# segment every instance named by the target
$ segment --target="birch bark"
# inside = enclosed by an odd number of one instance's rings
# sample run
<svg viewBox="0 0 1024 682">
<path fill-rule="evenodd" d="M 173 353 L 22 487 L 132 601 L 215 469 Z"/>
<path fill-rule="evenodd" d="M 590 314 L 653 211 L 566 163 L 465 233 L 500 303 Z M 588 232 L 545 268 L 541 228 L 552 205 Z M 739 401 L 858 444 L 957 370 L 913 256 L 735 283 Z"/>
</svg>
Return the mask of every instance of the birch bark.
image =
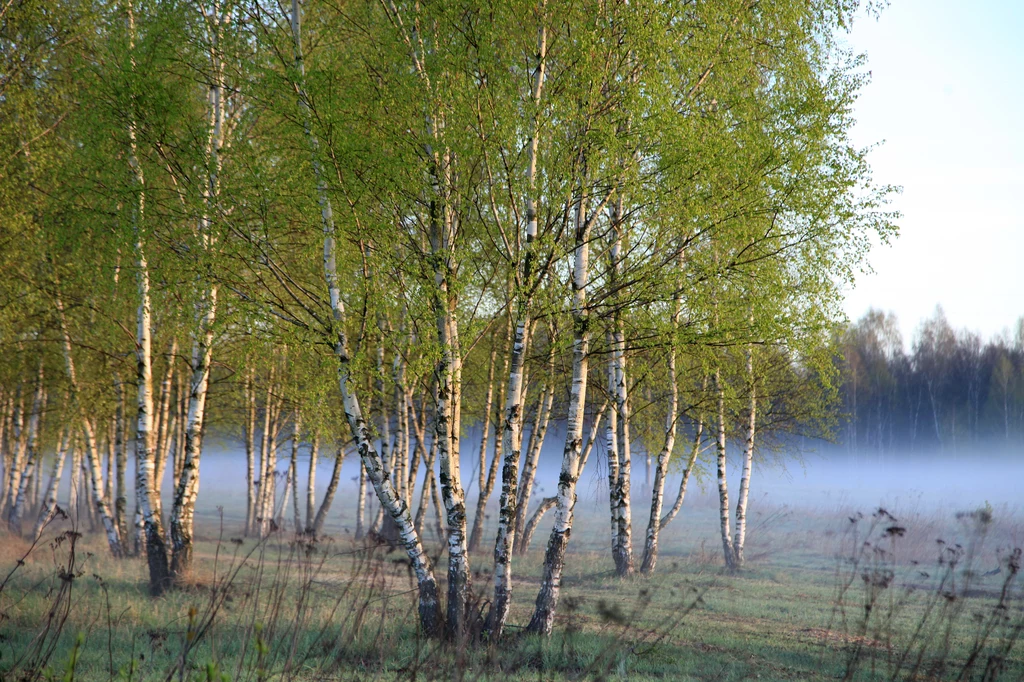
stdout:
<svg viewBox="0 0 1024 682">
<path fill-rule="evenodd" d="M 519 484 L 520 497 L 516 517 L 516 537 L 519 538 L 525 527 L 528 507 L 532 496 L 532 490 L 535 480 L 537 465 L 548 427 L 554 394 L 553 367 L 553 361 L 549 366 L 549 375 L 545 380 L 538 403 L 536 415 L 527 450 L 527 454 Z M 514 553 L 525 553 L 525 548 L 518 539 L 514 545 Z"/>
<path fill-rule="evenodd" d="M 338 365 L 338 382 L 347 421 L 355 439 L 361 461 L 381 503 L 395 521 L 418 582 L 420 626 L 428 633 L 434 634 L 442 631 L 443 621 L 440 609 L 437 585 L 429 558 L 423 548 L 404 499 L 398 496 L 384 469 L 381 455 L 373 448 L 369 429 L 361 410 L 358 398 L 350 382 L 350 358 L 345 327 L 345 309 L 341 298 L 337 274 L 334 218 L 325 178 L 319 162 L 319 143 L 312 131 L 304 80 L 304 71 L 301 42 L 299 5 L 298 0 L 292 0 L 291 23 L 294 43 L 296 70 L 299 77 L 298 98 L 305 117 L 304 124 L 313 164 L 324 234 L 323 262 L 325 279 L 329 295 L 333 321 L 333 346 Z"/>
<path fill-rule="evenodd" d="M 521 538 L 521 543 L 520 553 L 525 555 L 528 551 L 534 534 L 538 525 L 548 511 L 556 505 L 558 498 L 553 496 L 542 499 L 528 521 L 525 525 Z"/>
<path fill-rule="evenodd" d="M 318 537 L 321 533 L 334 498 L 337 489 L 341 471 L 345 456 L 345 452 L 343 448 L 339 447 L 335 456 L 334 466 L 332 471 L 332 475 L 323 499 L 314 519 L 311 532 L 313 537 Z M 359 473 L 360 479 L 366 481 L 360 468 Z"/>
<path fill-rule="evenodd" d="M 742 568 L 744 561 L 743 553 L 746 535 L 747 508 L 751 475 L 756 427 L 757 403 L 756 388 L 753 361 L 753 346 L 748 346 L 746 353 L 746 365 L 749 395 L 747 433 L 745 441 L 742 471 L 736 511 L 736 521 L 735 538 L 733 547 L 735 555 L 735 568 Z"/>
<path fill-rule="evenodd" d="M 61 475 L 66 457 L 71 441 L 71 430 L 65 427 L 62 431 L 51 474 L 33 532 L 33 538 L 38 539 L 46 525 L 53 518 L 57 511 L 57 498 Z"/>
<path fill-rule="evenodd" d="M 618 576 L 628 576 L 634 572 L 631 536 L 631 481 L 630 414 L 626 368 L 625 338 L 621 314 L 617 309 L 613 316 L 613 343 L 610 360 L 614 379 L 613 392 L 613 408 L 616 413 L 616 437 L 618 473 L 614 495 L 618 508 L 615 515 L 616 523 L 613 556 Z M 613 290 L 621 276 L 622 260 L 622 238 L 620 229 L 622 217 L 622 202 L 620 197 L 614 203 L 612 221 L 610 257 L 610 274 Z"/>
<path fill-rule="evenodd" d="M 300 442 L 301 420 L 300 413 L 296 409 L 293 419 L 293 428 L 290 458 L 291 480 L 291 490 L 293 502 L 293 510 L 295 533 L 299 535 L 303 534 L 304 528 L 300 511 L 300 499 L 298 485 L 298 453 Z"/>
<path fill-rule="evenodd" d="M 726 568 L 732 571 L 735 567 L 735 556 L 731 538 L 731 524 L 726 472 L 726 423 L 724 389 L 722 382 L 720 369 L 716 368 L 714 377 L 717 396 L 717 479 L 719 495 L 719 503 L 720 531 L 723 547 Z"/>
<path fill-rule="evenodd" d="M 126 484 L 127 460 L 126 428 L 125 421 L 125 400 L 123 384 L 119 376 L 115 383 L 117 398 L 114 423 L 114 451 L 116 492 L 115 505 L 115 522 L 118 528 L 120 537 L 127 538 L 129 533 L 128 529 L 127 508 L 127 488 Z M 157 500 L 159 497 L 159 489 L 157 485 Z"/>
<path fill-rule="evenodd" d="M 487 484 L 488 475 L 487 464 L 487 443 L 490 437 L 490 411 L 494 407 L 495 389 L 495 366 L 498 355 L 498 345 L 493 343 L 490 349 L 490 358 L 487 364 L 487 389 L 486 396 L 483 401 L 483 420 L 480 424 L 480 447 L 477 459 L 476 482 L 477 495 L 476 500 L 476 512 L 473 516 L 473 528 L 470 532 L 467 549 L 470 553 L 480 548 L 480 540 L 483 530 L 483 512 L 487 505 L 487 498 L 491 496 Z M 490 467 L 491 471 L 496 471 L 498 467 Z"/>
<path fill-rule="evenodd" d="M 521 426 L 525 360 L 529 342 L 532 300 L 528 292 L 533 276 L 535 242 L 538 228 L 536 197 L 537 162 L 540 132 L 540 104 L 543 93 L 547 64 L 547 29 L 544 14 L 545 4 L 542 0 L 536 64 L 532 90 L 533 122 L 528 148 L 528 177 L 526 238 L 514 296 L 514 330 L 502 428 L 501 456 L 502 460 L 502 487 L 499 505 L 498 527 L 494 553 L 494 596 L 487 620 L 487 630 L 491 639 L 500 639 L 511 607 L 512 591 L 512 553 L 515 537 L 515 521 L 518 499 L 517 481 L 521 448 Z"/>
<path fill-rule="evenodd" d="M 39 456 L 38 444 L 41 418 L 45 402 L 44 363 L 40 361 L 29 420 L 25 459 L 22 465 L 24 473 L 19 479 L 17 489 L 9 511 L 8 522 L 11 529 L 15 534 L 20 536 L 22 532 L 21 523 L 25 510 L 33 477 Z"/>
<path fill-rule="evenodd" d="M 316 536 L 313 532 L 313 526 L 316 510 L 316 497 L 315 492 L 316 470 L 318 462 L 319 448 L 319 433 L 314 432 L 310 450 L 310 459 L 307 474 L 306 503 L 305 520 L 305 533 Z"/>
<path fill-rule="evenodd" d="M 253 384 L 254 376 L 254 369 L 250 368 L 246 372 L 243 392 L 245 407 L 244 437 L 246 456 L 246 489 L 247 493 L 245 535 L 253 534 L 256 521 L 256 505 L 255 446 L 256 402 L 255 388 Z"/>
<path fill-rule="evenodd" d="M 689 479 L 695 464 L 697 458 L 701 450 L 701 443 L 703 431 L 703 415 L 698 415 L 694 438 L 687 464 L 683 471 L 676 499 L 672 507 L 661 520 L 659 526 L 659 530 L 663 530 L 675 517 L 678 513 L 684 501 Z M 706 378 L 704 383 L 705 389 L 701 391 L 703 395 L 706 388 Z"/>
<path fill-rule="evenodd" d="M 546 550 L 542 580 L 533 615 L 526 631 L 549 636 L 552 628 L 558 601 L 565 554 L 571 532 L 576 495 L 575 490 L 580 471 L 579 463 L 582 449 L 582 435 L 587 389 L 590 331 L 590 322 L 586 291 L 589 274 L 589 248 L 591 219 L 585 216 L 585 203 L 581 197 L 578 202 L 575 235 L 575 254 L 572 280 L 573 358 L 572 381 L 568 405 L 566 433 L 553 527 Z"/>
<path fill-rule="evenodd" d="M 652 490 L 652 496 L 641 569 L 642 573 L 649 574 L 655 570 L 658 551 L 658 536 L 660 531 L 665 479 L 670 459 L 675 446 L 679 408 L 679 389 L 677 383 L 676 352 L 676 335 L 682 310 L 682 289 L 678 288 L 674 297 L 671 321 L 672 337 L 668 360 L 668 379 L 670 386 L 669 402 L 666 417 L 664 444 L 657 459 Z M 682 266 L 682 251 L 680 251 L 679 265 Z"/>
<path fill-rule="evenodd" d="M 58 283 L 55 301 L 63 342 L 63 352 L 69 384 L 69 395 L 73 411 L 81 421 L 85 451 L 93 497 L 93 506 L 104 528 L 111 554 L 116 558 L 120 558 L 123 554 L 122 544 L 108 502 L 103 495 L 102 471 L 93 422 L 85 414 L 80 401 L 80 394 L 72 351 L 71 339 L 62 300 L 60 296 Z"/>
<path fill-rule="evenodd" d="M 200 277 L 201 295 L 196 308 L 196 328 L 193 340 L 188 415 L 185 431 L 185 448 L 180 479 L 175 492 L 170 525 L 172 546 L 171 573 L 174 581 L 182 580 L 191 568 L 195 505 L 199 487 L 199 472 L 213 345 L 218 293 L 218 286 L 208 274 Z M 209 55 L 212 76 L 208 96 L 209 130 L 207 142 L 207 170 L 203 195 L 203 212 L 199 224 L 198 235 L 203 257 L 208 257 L 213 241 L 212 222 L 219 209 L 222 150 L 225 138 L 224 113 L 225 109 L 224 64 L 220 53 L 225 25 L 230 15 L 219 0 L 213 0 L 208 16 L 202 7 L 210 42 Z"/>
<path fill-rule="evenodd" d="M 153 500 L 156 504 L 155 511 L 163 520 L 162 499 L 162 490 L 166 472 L 167 461 L 172 458 L 171 451 L 173 437 L 176 430 L 176 411 L 172 414 L 173 394 L 175 361 L 178 353 L 178 345 L 176 336 L 172 341 L 166 356 L 167 365 L 161 385 L 161 392 L 158 413 L 159 419 L 155 471 L 155 476 L 152 483 L 153 495 Z"/>
</svg>

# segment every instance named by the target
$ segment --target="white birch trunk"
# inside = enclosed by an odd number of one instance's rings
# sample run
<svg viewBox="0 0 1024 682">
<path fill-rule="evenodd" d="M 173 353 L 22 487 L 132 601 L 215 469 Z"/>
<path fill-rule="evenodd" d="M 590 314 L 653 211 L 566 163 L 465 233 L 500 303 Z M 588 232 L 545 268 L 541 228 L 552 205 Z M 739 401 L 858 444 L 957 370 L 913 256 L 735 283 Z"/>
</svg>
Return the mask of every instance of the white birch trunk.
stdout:
<svg viewBox="0 0 1024 682">
<path fill-rule="evenodd" d="M 339 289 L 335 251 L 335 226 L 326 181 L 319 162 L 319 142 L 312 132 L 304 81 L 298 0 L 292 0 L 292 15 L 291 20 L 295 51 L 296 70 L 300 78 L 298 98 L 305 115 L 305 130 L 310 149 L 316 181 L 324 234 L 324 273 L 332 311 L 334 351 L 338 364 L 338 381 L 346 418 L 353 435 L 364 468 L 382 505 L 394 520 L 416 576 L 419 590 L 419 612 L 421 628 L 429 634 L 441 632 L 443 625 L 437 586 L 430 561 L 424 550 L 404 499 L 398 496 L 390 479 L 386 474 L 380 453 L 373 449 L 369 429 L 362 413 L 357 395 L 350 381 L 350 358 L 345 328 L 345 312 Z"/>
<path fill-rule="evenodd" d="M 71 430 L 65 426 L 59 440 L 59 446 L 56 453 L 51 474 L 33 532 L 33 538 L 38 539 L 46 526 L 57 513 L 57 498 L 61 475 L 71 440 Z"/>
<path fill-rule="evenodd" d="M 746 537 L 746 530 L 747 508 L 752 467 L 756 426 L 757 404 L 756 389 L 753 364 L 753 348 L 749 345 L 746 354 L 746 366 L 748 378 L 749 398 L 747 432 L 744 449 L 743 462 L 736 512 L 736 524 L 734 545 L 735 561 L 735 568 L 739 569 L 743 567 L 744 559 L 743 551 Z"/>
<path fill-rule="evenodd" d="M 156 505 L 155 511 L 163 520 L 162 505 L 162 490 L 165 477 L 167 461 L 172 458 L 170 454 L 173 436 L 176 426 L 176 420 L 172 415 L 172 390 L 174 383 L 175 367 L 174 363 L 178 352 L 177 338 L 173 338 L 166 356 L 167 365 L 161 385 L 161 392 L 158 413 L 159 420 L 155 472 L 155 477 L 152 483 L 153 501 Z"/>
<path fill-rule="evenodd" d="M 668 360 L 668 379 L 670 386 L 669 402 L 666 415 L 664 443 L 657 459 L 652 490 L 651 505 L 646 534 L 644 552 L 640 572 L 647 574 L 652 573 L 656 566 L 658 550 L 658 539 L 661 523 L 665 480 L 670 459 L 674 450 L 679 416 L 679 390 L 677 382 L 676 351 L 676 333 L 678 329 L 682 310 L 682 296 L 680 287 L 674 297 L 671 324 L 672 336 Z M 679 258 L 682 267 L 682 254 Z"/>
<path fill-rule="evenodd" d="M 699 415 L 697 421 L 694 438 L 687 464 L 683 471 L 676 499 L 672 507 L 661 520 L 659 526 L 659 530 L 663 530 L 677 515 L 683 504 L 690 476 L 692 472 L 697 458 L 701 450 L 701 444 L 703 432 L 703 415 Z M 706 387 L 706 378 L 703 385 Z"/>
<path fill-rule="evenodd" d="M 365 470 L 360 460 L 358 475 L 357 501 L 356 504 L 356 527 L 355 538 L 360 539 L 364 537 L 366 533 L 366 513 L 367 499 L 366 488 L 367 478 Z"/>
<path fill-rule="evenodd" d="M 69 487 L 68 510 L 69 514 L 72 518 L 73 523 L 78 524 L 80 513 L 80 494 L 81 489 L 80 480 L 80 475 L 82 468 L 82 446 L 79 438 L 71 437 L 73 441 L 71 463 L 69 473 Z"/>
<path fill-rule="evenodd" d="M 587 462 L 593 450 L 599 436 L 601 422 L 605 415 L 609 404 L 606 398 L 598 410 L 594 415 L 586 444 L 583 448 L 579 462 L 579 469 L 577 473 L 577 477 L 581 476 Z"/>
<path fill-rule="evenodd" d="M 547 32 L 545 19 L 542 15 L 538 35 L 538 48 L 532 93 L 533 123 L 528 148 L 528 190 L 526 199 L 527 213 L 526 237 L 520 270 L 516 273 L 518 281 L 514 298 L 514 331 L 502 429 L 502 488 L 499 505 L 498 529 L 494 553 L 494 596 L 487 622 L 487 631 L 492 639 L 498 639 L 502 636 L 511 606 L 512 592 L 512 554 L 515 538 L 515 519 L 518 501 L 517 479 L 521 449 L 521 428 L 525 357 L 528 349 L 532 301 L 526 292 L 533 277 L 534 244 L 538 234 L 536 184 L 540 129 L 540 106 L 546 75 Z"/>
<path fill-rule="evenodd" d="M 421 487 L 421 494 L 420 499 L 415 516 L 414 526 L 418 533 L 421 533 L 425 516 L 429 506 L 432 482 L 431 482 L 435 475 L 434 470 L 438 445 L 436 438 L 431 441 L 427 456 L 424 462 L 425 474 L 423 483 Z"/>
<path fill-rule="evenodd" d="M 22 532 L 21 524 L 28 500 L 30 488 L 37 464 L 37 460 L 40 456 L 38 444 L 41 418 L 45 403 L 44 366 L 41 360 L 40 362 L 29 421 L 26 448 L 26 456 L 22 465 L 25 473 L 20 477 L 7 520 L 12 532 L 19 536 Z"/>
<path fill-rule="evenodd" d="M 260 455 L 260 466 L 259 487 L 254 520 L 258 528 L 260 538 L 265 537 L 269 530 L 270 514 L 268 510 L 268 498 L 272 493 L 274 488 L 273 473 L 275 465 L 272 452 L 273 424 L 272 390 L 276 366 L 272 364 L 270 370 L 264 406 L 263 423 L 261 432 Z"/>
<path fill-rule="evenodd" d="M 129 538 L 127 519 L 127 487 L 126 483 L 127 463 L 127 456 L 125 418 L 125 400 L 123 384 L 119 376 L 116 381 L 117 400 L 114 423 L 114 454 L 116 491 L 115 504 L 115 520 L 121 538 Z M 157 487 L 157 498 L 159 498 L 159 488 Z"/>
<path fill-rule="evenodd" d="M 199 486 L 199 469 L 212 355 L 213 335 L 217 308 L 218 286 L 208 277 L 200 275 L 199 282 L 202 292 L 196 310 L 196 327 L 193 339 L 188 415 L 185 431 L 185 446 L 181 476 L 176 489 L 170 524 L 172 551 L 170 571 L 175 581 L 182 581 L 191 568 L 194 515 Z M 220 0 L 213 0 L 208 15 L 204 14 L 211 43 L 209 53 L 212 77 L 208 97 L 209 128 L 206 153 L 207 170 L 203 198 L 203 214 L 200 219 L 197 237 L 204 252 L 209 252 L 213 241 L 211 222 L 219 209 L 221 160 L 221 151 L 225 141 L 224 110 L 225 105 L 224 68 L 220 52 L 224 25 L 231 13 L 223 12 Z"/>
<path fill-rule="evenodd" d="M 175 581 L 183 580 L 191 568 L 195 504 L 199 488 L 199 471 L 207 394 L 212 356 L 213 326 L 216 310 L 217 287 L 213 285 L 208 290 L 200 325 L 200 332 L 193 347 L 188 414 L 185 430 L 185 447 L 180 478 L 175 494 L 171 518 L 171 538 L 172 544 L 171 573 Z"/>
<path fill-rule="evenodd" d="M 254 370 L 250 368 L 246 373 L 244 387 L 245 416 L 244 433 L 244 438 L 246 454 L 246 479 L 247 501 L 245 531 L 246 535 L 253 533 L 256 520 L 256 504 L 255 447 L 256 401 L 255 388 L 253 384 Z"/>
<path fill-rule="evenodd" d="M 170 577 L 162 524 L 155 498 L 159 495 L 155 489 L 156 479 L 156 451 L 157 434 L 154 428 L 154 410 L 152 364 L 152 319 L 148 268 L 140 225 L 136 222 L 136 264 L 138 299 L 136 340 L 137 380 L 137 414 L 135 452 L 136 460 L 136 494 L 144 530 L 144 542 L 149 570 L 150 591 L 155 597 L 161 594 L 168 588 Z M 138 221 L 142 218 L 142 198 L 140 193 Z"/>
<path fill-rule="evenodd" d="M 575 255 L 572 281 L 573 301 L 572 315 L 573 329 L 573 358 L 572 381 L 568 406 L 566 433 L 562 464 L 556 497 L 556 506 L 553 526 L 546 551 L 541 584 L 532 618 L 526 631 L 549 636 L 552 628 L 558 601 L 565 554 L 571 532 L 582 448 L 582 435 L 587 389 L 590 331 L 590 322 L 586 291 L 589 275 L 590 219 L 585 216 L 585 203 L 581 200 L 577 211 L 575 235 Z"/>
<path fill-rule="evenodd" d="M 12 436 L 9 443 L 11 453 L 8 458 L 7 482 L 4 488 L 4 501 L 0 508 L 5 511 L 13 503 L 20 485 L 21 478 L 23 471 L 27 432 L 25 426 L 24 396 L 19 385 L 19 394 L 16 408 L 12 418 L 11 431 Z"/>
<path fill-rule="evenodd" d="M 616 375 L 614 359 L 610 353 L 607 370 L 608 393 L 610 404 L 606 420 L 605 433 L 605 447 L 607 459 L 610 514 L 611 548 L 613 559 L 621 555 L 618 544 L 621 538 L 619 534 L 619 516 L 621 509 L 618 497 L 620 493 L 619 484 L 618 433 L 618 411 L 616 407 Z M 614 349 L 614 336 L 612 332 L 608 332 L 606 336 L 610 348 Z"/>
<path fill-rule="evenodd" d="M 341 471 L 345 457 L 345 453 L 344 449 L 339 447 L 336 455 L 331 478 L 324 497 L 313 521 L 311 533 L 313 537 L 318 537 L 321 533 L 334 498 L 340 478 Z M 364 481 L 366 480 L 361 469 L 359 471 L 359 478 Z M 316 440 L 313 445 L 316 446 Z"/>
<path fill-rule="evenodd" d="M 316 504 L 315 485 L 319 451 L 319 434 L 314 432 L 310 450 L 310 458 L 307 475 L 306 502 L 305 525 L 305 531 L 308 535 L 313 533 Z"/>
<path fill-rule="evenodd" d="M 293 502 L 293 510 L 295 533 L 299 535 L 303 534 L 304 528 L 300 511 L 300 500 L 298 486 L 298 453 L 300 442 L 301 418 L 299 413 L 296 409 L 294 417 L 290 459 L 291 479 L 291 490 Z"/>
<path fill-rule="evenodd" d="M 613 554 L 617 576 L 628 576 L 634 572 L 631 539 L 631 449 L 629 424 L 630 414 L 626 368 L 625 340 L 621 315 L 617 310 L 613 319 L 613 345 L 611 355 L 614 379 L 613 394 L 613 408 L 616 412 L 618 473 L 615 496 L 618 509 L 615 516 L 617 523 Z M 615 202 L 612 220 L 611 273 L 614 288 L 621 270 L 621 234 L 619 228 L 622 213 L 621 198 Z"/>
<path fill-rule="evenodd" d="M 731 524 L 726 472 L 726 419 L 723 388 L 720 369 L 715 370 L 715 384 L 717 396 L 717 478 L 719 497 L 720 532 L 722 541 L 726 568 L 730 570 L 735 569 L 735 556 L 731 539 Z"/>
<path fill-rule="evenodd" d="M 478 495 L 476 509 L 467 549 L 471 552 L 478 550 L 482 539 L 484 519 L 488 500 L 492 492 L 496 477 L 498 459 L 498 449 L 495 443 L 495 451 L 489 468 L 486 459 L 492 421 L 495 426 L 495 439 L 497 439 L 497 426 L 498 420 L 493 420 L 492 416 L 497 345 L 493 345 L 490 358 L 488 373 L 488 387 L 485 400 L 484 417 L 481 427 L 482 432 L 478 460 Z"/>
<path fill-rule="evenodd" d="M 69 396 L 75 414 L 81 419 L 86 458 L 88 465 L 93 496 L 93 506 L 103 525 L 111 553 L 116 558 L 120 558 L 123 554 L 122 544 L 108 502 L 103 495 L 102 472 L 93 423 L 85 414 L 80 401 L 80 394 L 72 351 L 71 338 L 62 301 L 58 291 L 55 300 L 58 317 L 63 339 L 63 350 L 66 370 L 69 382 Z"/>
<path fill-rule="evenodd" d="M 549 365 L 550 375 L 545 381 L 537 408 L 537 412 L 530 438 L 519 486 L 520 494 L 516 518 L 516 536 L 519 538 L 525 527 L 528 507 L 532 496 L 532 490 L 535 480 L 537 465 L 548 427 L 554 396 L 553 366 Z M 525 553 L 526 547 L 517 539 L 513 550 L 518 553 Z"/>
<path fill-rule="evenodd" d="M 521 547 L 519 553 L 524 555 L 528 552 L 532 539 L 537 527 L 546 513 L 556 505 L 558 498 L 553 496 L 542 499 L 527 523 L 525 524 L 523 532 L 521 536 Z"/>
</svg>

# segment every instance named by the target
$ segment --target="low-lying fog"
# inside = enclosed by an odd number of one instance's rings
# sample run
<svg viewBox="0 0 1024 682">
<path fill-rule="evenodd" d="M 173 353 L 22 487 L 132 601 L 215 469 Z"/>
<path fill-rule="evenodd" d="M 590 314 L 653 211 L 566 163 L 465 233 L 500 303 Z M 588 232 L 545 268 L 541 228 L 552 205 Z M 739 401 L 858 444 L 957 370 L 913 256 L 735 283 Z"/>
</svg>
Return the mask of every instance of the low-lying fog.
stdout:
<svg viewBox="0 0 1024 682">
<path fill-rule="evenodd" d="M 975 509 L 987 502 L 1012 514 L 1018 514 L 1024 485 L 1024 459 L 1018 451 L 994 449 L 974 452 L 915 454 L 852 453 L 825 442 L 814 449 L 807 446 L 771 453 L 756 463 L 751 485 L 750 512 L 756 513 L 758 507 L 801 507 L 844 514 L 855 511 L 870 512 L 882 505 L 891 511 L 950 512 Z M 244 519 L 246 463 L 242 443 L 211 435 L 205 445 L 197 510 L 200 519 L 212 519 L 223 506 L 226 520 L 234 527 Z M 598 514 L 607 504 L 606 453 L 603 440 L 597 444 L 579 483 L 577 515 Z M 530 509 L 541 498 L 554 494 L 559 471 L 564 433 L 562 425 L 552 423 L 541 456 Z M 339 489 L 332 508 L 327 528 L 354 530 L 357 458 L 350 453 L 344 464 Z M 708 448 L 690 485 L 682 515 L 690 505 L 707 506 L 717 495 L 713 454 Z M 634 533 L 642 533 L 647 517 L 650 494 L 643 451 L 634 451 L 632 474 Z M 477 484 L 479 429 L 471 429 L 462 442 L 462 476 L 469 503 L 470 524 L 478 491 Z M 334 452 L 322 449 L 317 470 L 318 505 L 330 478 Z M 729 452 L 729 479 L 731 503 L 734 507 L 740 472 L 739 452 Z M 309 449 L 305 445 L 300 449 L 299 482 L 301 505 L 304 511 Z M 665 505 L 670 506 L 677 492 L 680 473 L 677 460 L 665 489 Z M 285 442 L 280 451 L 278 486 L 282 490 L 290 444 Z M 165 508 L 169 509 L 171 495 L 169 475 L 163 486 Z M 500 486 L 500 479 L 490 502 L 494 510 Z M 60 499 L 67 500 L 66 482 Z M 135 480 L 129 465 L 129 481 Z"/>
</svg>

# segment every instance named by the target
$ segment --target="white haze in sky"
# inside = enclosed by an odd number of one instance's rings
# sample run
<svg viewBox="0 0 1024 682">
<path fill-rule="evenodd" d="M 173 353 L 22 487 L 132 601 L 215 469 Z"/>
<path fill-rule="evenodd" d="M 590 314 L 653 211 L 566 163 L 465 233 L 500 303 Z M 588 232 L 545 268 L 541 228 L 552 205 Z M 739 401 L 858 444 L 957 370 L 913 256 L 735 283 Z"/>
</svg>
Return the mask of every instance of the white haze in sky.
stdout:
<svg viewBox="0 0 1024 682">
<path fill-rule="evenodd" d="M 855 110 L 854 142 L 864 146 L 885 141 L 869 156 L 878 182 L 903 185 L 903 195 L 896 197 L 892 206 L 903 213 L 901 235 L 891 247 L 879 247 L 869 256 L 876 274 L 864 275 L 846 300 L 845 311 L 854 321 L 872 306 L 897 313 L 907 345 L 920 321 L 942 305 L 951 323 L 990 337 L 1013 325 L 1024 312 L 1020 294 L 1024 289 L 1024 211 L 1024 128 L 1021 124 L 1024 99 L 1021 76 L 1024 71 L 1024 3 L 1020 0 L 983 0 L 967 3 L 950 0 L 893 0 L 877 19 L 859 16 L 847 41 L 858 52 L 867 52 L 872 81 L 864 89 Z"/>
</svg>

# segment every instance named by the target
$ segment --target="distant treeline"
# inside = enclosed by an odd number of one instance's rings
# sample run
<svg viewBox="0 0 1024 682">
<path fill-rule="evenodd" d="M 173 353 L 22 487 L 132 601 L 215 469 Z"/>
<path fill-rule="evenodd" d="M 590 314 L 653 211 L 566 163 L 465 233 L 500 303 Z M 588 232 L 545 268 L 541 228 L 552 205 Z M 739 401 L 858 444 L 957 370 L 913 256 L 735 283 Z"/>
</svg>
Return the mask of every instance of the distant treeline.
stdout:
<svg viewBox="0 0 1024 682">
<path fill-rule="evenodd" d="M 1014 335 L 1004 334 L 986 341 L 973 331 L 953 329 L 940 307 L 933 316 L 921 323 L 907 352 L 894 314 L 873 310 L 847 329 L 841 343 L 844 376 L 840 391 L 843 412 L 838 441 L 851 450 L 939 450 L 952 453 L 983 443 L 1020 443 L 1024 438 L 1024 318 L 1017 322 Z"/>
</svg>

